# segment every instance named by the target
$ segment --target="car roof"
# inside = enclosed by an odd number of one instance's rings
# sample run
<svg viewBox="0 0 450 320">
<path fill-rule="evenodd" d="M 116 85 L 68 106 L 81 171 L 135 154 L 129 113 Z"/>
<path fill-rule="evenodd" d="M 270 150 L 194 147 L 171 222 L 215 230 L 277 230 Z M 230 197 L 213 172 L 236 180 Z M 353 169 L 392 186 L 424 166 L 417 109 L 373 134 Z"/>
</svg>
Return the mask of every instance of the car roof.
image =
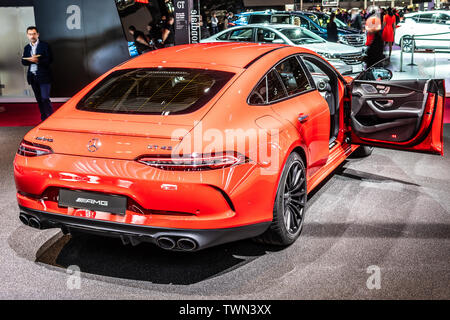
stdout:
<svg viewBox="0 0 450 320">
<path fill-rule="evenodd" d="M 125 68 L 130 67 L 134 68 L 138 65 L 149 65 L 157 63 L 164 63 L 164 65 L 169 65 L 172 63 L 180 64 L 184 63 L 188 64 L 217 65 L 227 66 L 239 68 L 243 68 L 251 62 L 261 56 L 271 51 L 279 48 L 288 47 L 287 45 L 279 44 L 246 43 L 232 42 L 216 42 L 214 43 L 203 43 L 186 45 L 182 45 L 156 50 L 146 53 L 128 61 L 121 65 L 121 68 Z"/>
</svg>

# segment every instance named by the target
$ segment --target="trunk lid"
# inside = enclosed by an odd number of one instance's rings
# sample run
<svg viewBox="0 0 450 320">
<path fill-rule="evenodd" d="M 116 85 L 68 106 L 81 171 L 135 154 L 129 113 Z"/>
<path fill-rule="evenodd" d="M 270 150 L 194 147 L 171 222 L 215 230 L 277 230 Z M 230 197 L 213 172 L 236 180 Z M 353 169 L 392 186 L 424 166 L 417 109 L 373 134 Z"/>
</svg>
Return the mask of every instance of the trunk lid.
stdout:
<svg viewBox="0 0 450 320">
<path fill-rule="evenodd" d="M 84 156 L 132 160 L 144 154 L 163 154 L 170 153 L 180 142 L 185 134 L 191 130 L 195 124 L 194 120 L 176 121 L 176 119 L 168 121 L 161 116 L 148 116 L 120 115 L 122 119 L 114 119 L 116 115 L 107 115 L 110 119 L 100 119 L 106 115 L 99 114 L 88 118 L 69 118 L 54 116 L 48 119 L 37 128 L 29 133 L 25 139 L 34 143 L 44 143 L 52 148 L 54 153 Z M 204 112 L 199 116 L 203 116 Z"/>
</svg>

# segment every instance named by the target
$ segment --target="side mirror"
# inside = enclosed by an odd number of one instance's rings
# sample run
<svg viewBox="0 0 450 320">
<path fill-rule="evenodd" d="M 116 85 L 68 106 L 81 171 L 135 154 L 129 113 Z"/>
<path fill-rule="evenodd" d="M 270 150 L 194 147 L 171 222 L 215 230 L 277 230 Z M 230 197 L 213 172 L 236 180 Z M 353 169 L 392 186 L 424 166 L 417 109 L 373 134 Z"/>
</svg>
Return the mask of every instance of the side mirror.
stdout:
<svg viewBox="0 0 450 320">
<path fill-rule="evenodd" d="M 274 39 L 272 42 L 272 43 L 277 44 L 284 44 L 285 43 L 283 39 Z"/>
<path fill-rule="evenodd" d="M 372 75 L 374 80 L 388 80 L 392 79 L 393 73 L 392 75 L 392 71 L 386 68 L 382 67 L 373 67 L 369 72 L 373 74 Z"/>
<path fill-rule="evenodd" d="M 357 80 L 388 80 L 392 79 L 393 74 L 390 70 L 386 68 L 381 66 L 386 59 L 388 58 L 384 58 L 363 71 L 354 79 Z"/>
</svg>

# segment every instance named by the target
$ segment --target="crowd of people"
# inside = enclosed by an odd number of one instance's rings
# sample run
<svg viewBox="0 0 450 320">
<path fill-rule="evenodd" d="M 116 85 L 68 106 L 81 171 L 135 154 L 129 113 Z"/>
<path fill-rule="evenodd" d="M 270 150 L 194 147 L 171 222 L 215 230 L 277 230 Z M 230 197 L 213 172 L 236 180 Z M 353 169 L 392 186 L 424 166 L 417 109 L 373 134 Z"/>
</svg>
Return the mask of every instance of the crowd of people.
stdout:
<svg viewBox="0 0 450 320">
<path fill-rule="evenodd" d="M 396 19 L 396 23 L 399 23 L 402 18 L 403 18 L 404 14 L 412 11 L 412 9 L 405 8 L 398 10 L 395 8 L 381 8 L 378 10 L 372 7 L 367 8 L 369 9 L 358 9 L 354 8 L 349 10 L 343 9 L 338 9 L 334 11 L 332 9 L 324 10 L 330 13 L 335 13 L 336 17 L 337 18 L 351 27 L 357 29 L 362 30 L 364 29 L 365 21 L 370 17 L 374 15 L 379 15 L 381 19 L 387 14 L 389 10 L 392 11 Z"/>
<path fill-rule="evenodd" d="M 134 44 L 139 55 L 146 52 L 162 48 L 174 46 L 175 44 L 174 16 L 170 15 L 166 17 L 164 14 L 158 22 L 150 22 L 146 27 L 146 32 L 138 30 L 134 25 L 129 26 L 128 31 L 133 38 Z M 224 29 L 228 28 L 228 21 L 233 18 L 234 14 L 229 12 L 221 19 L 218 18 L 216 12 L 212 12 L 211 16 L 207 18 L 200 16 L 200 27 L 201 39 L 206 38 Z M 204 23 L 204 21 L 208 21 L 208 23 Z"/>
<path fill-rule="evenodd" d="M 367 9 L 359 9 L 355 8 L 348 10 L 340 8 L 337 9 L 318 7 L 313 10 L 324 12 L 330 14 L 330 19 L 327 26 L 328 41 L 338 42 L 338 30 L 335 19 L 338 19 L 352 28 L 366 32 L 367 36 L 367 40 L 366 44 L 369 48 L 368 52 L 372 53 L 371 57 L 375 59 L 384 56 L 383 51 L 385 47 L 388 47 L 388 57 L 390 58 L 393 44 L 396 25 L 403 19 L 404 14 L 413 10 L 406 8 L 398 10 L 394 8 L 386 8 L 370 7 Z M 132 24 L 128 30 L 133 38 L 138 54 L 161 48 L 173 46 L 175 43 L 174 16 L 162 16 L 159 22 L 152 22 L 147 25 L 146 33 L 137 29 Z M 234 12 L 226 12 L 219 17 L 214 10 L 208 17 L 204 16 L 200 16 L 200 26 L 201 38 L 206 38 L 220 31 L 229 27 L 229 23 L 234 17 Z"/>
<path fill-rule="evenodd" d="M 146 33 L 137 29 L 134 25 L 129 26 L 128 31 L 133 38 L 134 44 L 139 55 L 140 54 L 157 49 L 161 48 L 170 47 L 175 45 L 175 34 L 174 25 L 175 19 L 171 14 L 170 16 L 162 16 L 160 20 L 157 23 L 153 22 L 148 23 L 146 27 Z"/>
<path fill-rule="evenodd" d="M 349 27 L 366 32 L 366 44 L 368 48 L 365 58 L 366 65 L 371 65 L 379 61 L 384 59 L 384 49 L 388 46 L 388 61 L 391 56 L 396 26 L 403 18 L 404 14 L 409 12 L 410 10 L 406 8 L 399 10 L 390 7 L 386 8 L 369 7 L 369 9 L 354 9 L 348 10 L 338 9 L 335 11 L 330 10 L 330 20 L 327 26 L 328 41 L 338 42 L 338 35 L 337 26 L 335 20 L 336 18 L 347 24 Z"/>
</svg>

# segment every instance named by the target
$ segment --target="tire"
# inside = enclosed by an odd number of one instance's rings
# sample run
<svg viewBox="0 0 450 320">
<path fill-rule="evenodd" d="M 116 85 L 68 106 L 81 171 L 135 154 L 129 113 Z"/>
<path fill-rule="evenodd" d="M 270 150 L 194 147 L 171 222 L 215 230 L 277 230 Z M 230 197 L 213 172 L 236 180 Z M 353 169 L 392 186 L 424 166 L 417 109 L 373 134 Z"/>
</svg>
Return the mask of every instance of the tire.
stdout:
<svg viewBox="0 0 450 320">
<path fill-rule="evenodd" d="M 306 169 L 303 161 L 297 153 L 292 153 L 287 160 L 282 172 L 277 191 L 273 211 L 273 219 L 271 224 L 267 230 L 261 235 L 253 239 L 257 242 L 265 244 L 286 246 L 292 244 L 299 236 L 302 230 L 305 215 L 307 198 Z"/>
<path fill-rule="evenodd" d="M 367 157 L 371 155 L 373 151 L 374 147 L 366 146 L 361 146 L 353 152 L 351 156 L 354 157 L 360 158 L 365 157 Z"/>
</svg>

